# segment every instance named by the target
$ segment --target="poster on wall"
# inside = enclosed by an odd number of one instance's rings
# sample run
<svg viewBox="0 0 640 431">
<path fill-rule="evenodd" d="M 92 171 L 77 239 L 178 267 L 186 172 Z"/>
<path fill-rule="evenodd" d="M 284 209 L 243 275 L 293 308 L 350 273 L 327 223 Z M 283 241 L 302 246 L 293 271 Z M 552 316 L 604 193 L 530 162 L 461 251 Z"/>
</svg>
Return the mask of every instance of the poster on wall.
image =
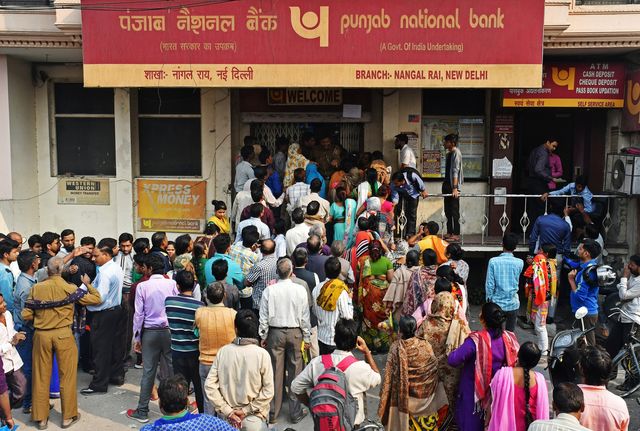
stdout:
<svg viewBox="0 0 640 431">
<path fill-rule="evenodd" d="M 458 147 L 462 153 L 464 174 L 465 178 L 481 178 L 484 170 L 485 138 L 485 126 L 483 117 L 435 116 L 424 116 L 422 127 L 422 146 L 421 150 L 423 163 L 423 175 L 427 178 L 427 173 L 424 169 L 425 151 L 427 154 L 426 159 L 433 159 L 432 152 L 440 152 L 440 169 L 438 174 L 431 170 L 428 177 L 435 178 L 444 178 L 446 163 L 446 151 L 443 145 L 445 135 L 452 134 L 459 134 Z"/>
<path fill-rule="evenodd" d="M 514 115 L 499 115 L 495 117 L 493 136 L 494 134 L 494 148 L 501 151 L 508 151 L 513 144 L 514 134 Z"/>
<path fill-rule="evenodd" d="M 206 198 L 206 181 L 200 180 L 140 179 L 136 179 L 137 200 L 137 217 L 139 221 L 139 231 L 146 231 L 190 232 L 197 233 L 203 231 L 205 220 Z"/>
<path fill-rule="evenodd" d="M 58 204 L 67 205 L 110 205 L 110 188 L 108 179 L 87 179 L 65 178 L 60 178 L 58 184 Z"/>
<path fill-rule="evenodd" d="M 475 88 L 536 87 L 541 83 L 545 2 L 538 0 L 463 0 L 441 1 L 424 0 L 402 1 L 374 0 L 329 1 L 309 0 L 281 0 L 273 2 L 258 2 L 249 0 L 194 2 L 171 0 L 120 1 L 110 6 L 102 0 L 81 0 L 84 85 L 90 87 L 352 87 L 370 88 L 409 87 L 442 87 Z"/>
<path fill-rule="evenodd" d="M 441 151 L 437 150 L 424 150 L 422 153 L 422 173 L 423 177 L 430 178 L 441 178 Z"/>
</svg>

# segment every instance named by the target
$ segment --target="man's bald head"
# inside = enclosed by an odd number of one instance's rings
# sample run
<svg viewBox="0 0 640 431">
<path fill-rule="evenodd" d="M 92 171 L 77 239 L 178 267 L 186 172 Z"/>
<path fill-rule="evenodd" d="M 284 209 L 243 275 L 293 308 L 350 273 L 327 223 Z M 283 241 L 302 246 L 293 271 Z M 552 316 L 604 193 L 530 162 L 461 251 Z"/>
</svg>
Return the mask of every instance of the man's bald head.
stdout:
<svg viewBox="0 0 640 431">
<path fill-rule="evenodd" d="M 275 251 L 275 243 L 272 239 L 267 239 L 262 241 L 260 248 L 260 250 L 263 256 L 266 255 L 270 255 L 274 253 Z"/>
<path fill-rule="evenodd" d="M 47 268 L 49 276 L 58 275 L 62 273 L 64 266 L 64 262 L 62 258 L 60 257 L 56 257 L 54 256 L 49 259 L 47 263 Z"/>
</svg>

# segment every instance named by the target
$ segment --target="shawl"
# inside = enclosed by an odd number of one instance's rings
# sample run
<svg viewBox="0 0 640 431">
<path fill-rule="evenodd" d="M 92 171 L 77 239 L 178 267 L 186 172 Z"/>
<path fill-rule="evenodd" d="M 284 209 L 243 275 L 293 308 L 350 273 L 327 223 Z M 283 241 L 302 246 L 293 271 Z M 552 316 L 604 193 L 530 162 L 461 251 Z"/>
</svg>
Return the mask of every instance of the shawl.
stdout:
<svg viewBox="0 0 640 431">
<path fill-rule="evenodd" d="M 253 338 L 248 338 L 236 337 L 232 342 L 232 343 L 240 346 L 249 345 L 255 345 L 259 346 L 259 343 L 257 339 Z"/>
<path fill-rule="evenodd" d="M 229 218 L 225 216 L 221 219 L 218 217 L 214 215 L 207 221 L 214 224 L 218 227 L 220 232 L 218 233 L 224 233 L 229 234 L 231 230 L 230 222 Z"/>
<path fill-rule="evenodd" d="M 456 299 L 450 292 L 441 292 L 436 295 L 431 304 L 431 313 L 420 327 L 419 333 L 424 334 L 426 339 L 433 340 L 438 340 L 444 343 L 443 348 L 435 348 L 434 351 L 442 351 L 446 356 L 460 346 L 469 333 L 468 325 L 464 319 L 460 319 L 458 311 L 460 308 L 457 303 Z"/>
<path fill-rule="evenodd" d="M 342 280 L 338 279 L 332 279 L 324 283 L 316 300 L 317 305 L 326 311 L 335 311 L 337 306 L 337 302 L 342 292 L 344 291 L 348 293 L 348 288 Z"/>
<path fill-rule="evenodd" d="M 88 293 L 88 290 L 83 289 L 79 287 L 72 293 L 71 293 L 64 298 L 60 300 L 54 301 L 44 301 L 31 298 L 25 301 L 25 307 L 30 309 L 37 310 L 47 309 L 65 306 L 74 303 L 78 301 Z"/>
<path fill-rule="evenodd" d="M 382 184 L 389 185 L 390 183 L 390 176 L 386 164 L 384 160 L 377 159 L 371 162 L 370 167 L 376 170 L 378 174 L 377 180 Z"/>
<path fill-rule="evenodd" d="M 437 265 L 426 267 L 421 267 L 418 271 L 414 272 L 409 280 L 403 303 L 402 313 L 405 315 L 411 315 L 428 299 L 433 299 L 435 296 L 435 292 L 434 287 L 437 276 L 436 275 Z M 430 308 L 424 308 L 424 316 L 428 315 Z"/>
<path fill-rule="evenodd" d="M 410 399 L 420 401 L 420 407 L 428 407 L 434 410 L 428 413 L 437 413 L 442 405 L 432 405 L 438 388 L 438 362 L 428 341 L 422 338 L 414 337 L 407 340 L 398 340 L 392 346 L 389 353 L 381 392 L 378 414 L 386 429 L 395 430 L 409 430 L 409 415 L 418 413 L 410 411 Z"/>
<path fill-rule="evenodd" d="M 373 239 L 373 237 L 370 231 L 358 231 L 355 236 L 355 245 L 348 251 L 347 257 L 351 265 L 354 274 L 357 274 L 357 267 L 360 257 L 368 254 L 369 244 Z"/>
<path fill-rule="evenodd" d="M 532 263 L 527 269 L 524 274 L 528 281 L 528 290 L 533 292 L 533 301 L 535 305 L 540 306 L 546 301 L 549 296 L 555 297 L 557 286 L 556 266 L 555 259 L 548 259 L 541 253 L 536 255 Z"/>
<path fill-rule="evenodd" d="M 420 249 L 420 258 L 422 262 L 422 252 L 427 249 L 431 249 L 434 250 L 437 256 L 437 263 L 442 264 L 448 261 L 446 254 L 446 248 L 449 244 L 441 238 L 436 235 L 429 235 L 417 243 Z"/>
<path fill-rule="evenodd" d="M 403 265 L 395 271 L 384 298 L 385 302 L 390 302 L 395 306 L 403 303 L 408 283 L 412 274 L 420 268 L 418 267 L 407 268 L 406 265 Z"/>
<path fill-rule="evenodd" d="M 475 371 L 474 382 L 474 397 L 476 402 L 476 406 L 481 408 L 485 411 L 489 410 L 490 398 L 488 395 L 488 391 L 491 380 L 492 364 L 491 336 L 487 330 L 483 329 L 484 330 L 472 332 L 468 337 L 474 342 L 476 349 Z M 505 348 L 506 358 L 506 366 L 511 367 L 515 365 L 519 348 L 519 344 L 514 333 L 507 331 L 503 331 L 502 336 Z"/>
<path fill-rule="evenodd" d="M 491 416 L 488 427 L 488 431 L 516 430 L 515 412 L 514 403 L 514 387 L 513 368 L 509 367 L 504 367 L 497 371 L 490 384 L 492 401 L 491 404 Z M 534 372 L 537 386 L 536 413 L 534 420 L 545 420 L 549 419 L 549 409 L 548 392 L 544 376 L 538 372 Z"/>
<path fill-rule="evenodd" d="M 343 241 L 347 248 L 353 246 L 353 241 L 355 228 L 356 210 L 356 202 L 352 199 L 347 198 L 344 203 L 345 217 L 345 229 Z"/>
<path fill-rule="evenodd" d="M 294 143 L 289 146 L 288 151 L 288 156 L 285 171 L 285 176 L 283 182 L 284 189 L 293 184 L 293 176 L 295 169 L 300 168 L 306 169 L 309 160 L 299 153 L 300 146 L 296 143 Z"/>
</svg>

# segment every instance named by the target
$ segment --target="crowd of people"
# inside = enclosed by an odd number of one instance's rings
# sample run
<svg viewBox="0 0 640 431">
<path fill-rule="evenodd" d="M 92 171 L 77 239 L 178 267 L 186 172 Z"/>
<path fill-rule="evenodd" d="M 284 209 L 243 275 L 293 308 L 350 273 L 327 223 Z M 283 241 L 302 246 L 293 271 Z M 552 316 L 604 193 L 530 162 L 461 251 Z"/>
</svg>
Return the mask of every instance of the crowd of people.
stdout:
<svg viewBox="0 0 640 431">
<path fill-rule="evenodd" d="M 555 386 L 551 404 L 544 377 L 533 369 L 544 362 L 549 349 L 546 322 L 556 304 L 560 288 L 558 254 L 568 254 L 565 236 L 540 230 L 526 262 L 513 255 L 520 237 L 508 232 L 503 239 L 503 252 L 489 261 L 479 331 L 470 331 L 468 282 L 471 269 L 458 242 L 457 199 L 463 178 L 456 135 L 445 137 L 449 201 L 447 235 L 442 235 L 436 222 L 415 223 L 416 200 L 427 194 L 404 135 L 398 135 L 396 143 L 401 152 L 401 170 L 391 175 L 380 153 L 354 158 L 325 136 L 304 135 L 298 145 L 279 138 L 275 156 L 248 137 L 236 166 L 234 187 L 237 194 L 229 212 L 226 202 L 213 200 L 214 212 L 201 235 L 182 234 L 170 242 L 165 232 L 155 232 L 150 239 L 122 232 L 117 239 L 82 237 L 76 247 L 75 231 L 47 232 L 26 239 L 14 231 L 0 238 L 0 356 L 4 370 L 0 375 L 0 414 L 7 425 L 13 426 L 12 409 L 22 407 L 40 429 L 47 429 L 51 395 L 62 397 L 62 428 L 68 428 L 80 420 L 77 404 L 77 368 L 92 374 L 92 381 L 79 394 L 96 397 L 125 382 L 128 368 L 142 368 L 138 404 L 125 412 L 130 419 L 148 424 L 151 401 L 158 399 L 163 417 L 145 426 L 144 430 L 265 430 L 280 419 L 284 400 L 291 424 L 312 414 L 316 429 L 355 429 L 375 416 L 366 410 L 366 392 L 380 386 L 379 419 L 387 430 L 583 430 L 626 430 L 630 420 L 625 402 L 606 390 L 613 355 L 620 349 L 625 336 L 611 338 L 605 350 L 590 338 L 579 365 L 584 384 L 563 383 Z M 568 281 L 572 311 L 586 305 L 588 325 L 597 324 L 597 288 L 591 270 L 602 249 L 595 239 L 581 239 Z M 633 255 L 619 287 L 628 312 L 640 316 L 640 256 Z M 527 302 L 525 319 L 535 328 L 536 342 L 519 343 L 515 333 L 522 290 Z M 373 354 L 388 354 L 384 374 L 379 370 Z M 622 331 L 629 331 L 630 322 L 619 322 Z M 399 230 L 397 214 L 406 218 Z M 550 421 L 550 404 L 558 416 Z"/>
</svg>

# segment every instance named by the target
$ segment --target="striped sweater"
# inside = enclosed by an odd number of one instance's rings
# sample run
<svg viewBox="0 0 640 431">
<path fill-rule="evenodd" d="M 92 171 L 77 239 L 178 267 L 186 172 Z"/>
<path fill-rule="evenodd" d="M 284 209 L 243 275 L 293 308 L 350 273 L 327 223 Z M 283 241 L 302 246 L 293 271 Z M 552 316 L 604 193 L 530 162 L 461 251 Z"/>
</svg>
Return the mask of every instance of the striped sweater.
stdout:
<svg viewBox="0 0 640 431">
<path fill-rule="evenodd" d="M 167 297 L 165 301 L 165 308 L 171 334 L 171 348 L 174 353 L 180 353 L 187 354 L 199 351 L 199 339 L 194 330 L 195 315 L 196 309 L 205 305 L 191 296 L 179 295 Z"/>
</svg>

